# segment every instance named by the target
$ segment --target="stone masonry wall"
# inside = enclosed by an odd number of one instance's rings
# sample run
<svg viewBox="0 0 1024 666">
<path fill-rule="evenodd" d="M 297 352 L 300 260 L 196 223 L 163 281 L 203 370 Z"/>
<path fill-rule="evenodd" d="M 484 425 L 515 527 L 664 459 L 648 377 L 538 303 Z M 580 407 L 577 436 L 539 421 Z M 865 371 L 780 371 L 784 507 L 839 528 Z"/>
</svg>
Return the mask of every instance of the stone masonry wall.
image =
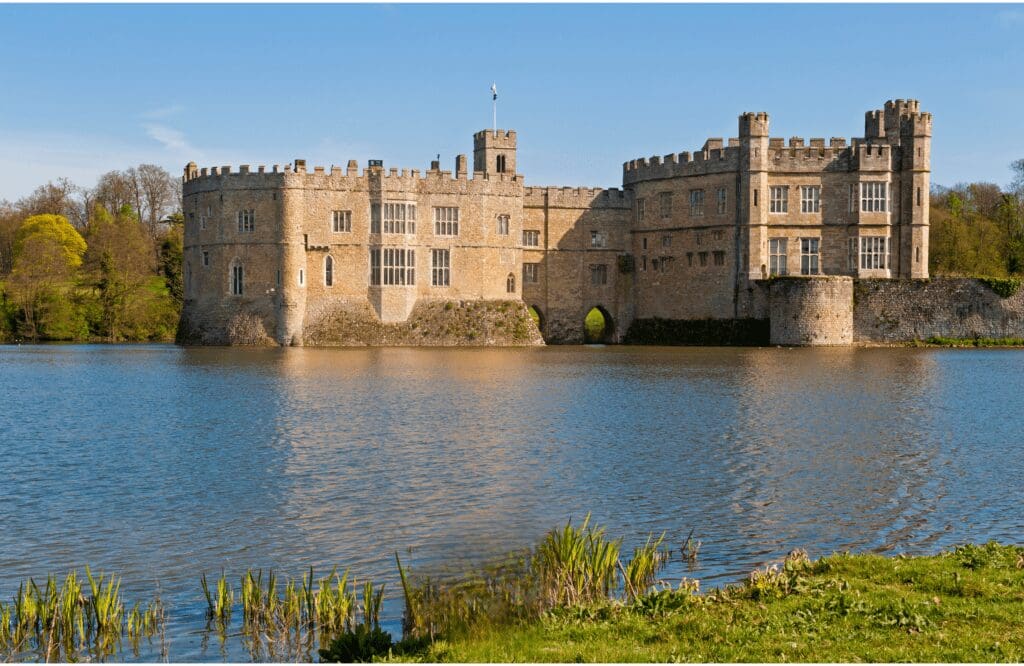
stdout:
<svg viewBox="0 0 1024 666">
<path fill-rule="evenodd" d="M 934 278 L 930 280 L 858 280 L 855 285 L 853 318 L 855 343 L 896 343 L 927 339 L 934 336 L 956 338 L 1024 338 L 1024 289 L 1007 298 L 1001 297 L 982 281 L 969 278 Z"/>
<path fill-rule="evenodd" d="M 770 340 L 772 344 L 810 346 L 849 345 L 853 340 L 853 279 L 841 276 L 779 278 L 770 283 Z"/>
</svg>

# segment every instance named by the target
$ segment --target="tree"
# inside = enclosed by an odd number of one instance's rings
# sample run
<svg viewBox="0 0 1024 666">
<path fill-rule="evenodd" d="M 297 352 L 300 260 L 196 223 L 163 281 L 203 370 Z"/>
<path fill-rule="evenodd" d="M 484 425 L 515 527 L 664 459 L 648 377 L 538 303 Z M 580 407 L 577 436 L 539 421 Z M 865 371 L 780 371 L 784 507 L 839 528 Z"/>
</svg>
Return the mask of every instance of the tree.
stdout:
<svg viewBox="0 0 1024 666">
<path fill-rule="evenodd" d="M 184 215 L 178 211 L 167 218 L 168 228 L 161 246 L 161 264 L 168 291 L 180 309 L 184 299 L 183 260 L 183 239 Z"/>
<path fill-rule="evenodd" d="M 51 232 L 51 228 L 43 226 L 21 238 L 13 269 L 8 284 L 12 297 L 22 316 L 21 334 L 33 340 L 44 337 L 48 330 L 51 337 L 60 338 L 75 337 L 74 313 L 70 310 L 68 300 L 61 296 L 71 278 L 76 266 L 81 264 L 81 254 L 69 251 L 67 242 Z M 60 216 L 34 216 L 23 224 L 38 218 L 55 218 Z M 81 251 L 85 251 L 85 243 L 81 241 Z"/>
<path fill-rule="evenodd" d="M 93 191 L 92 197 L 95 204 L 101 206 L 112 216 L 116 215 L 125 205 L 133 206 L 137 203 L 134 179 L 125 172 L 115 171 L 109 171 L 100 177 Z"/>
<path fill-rule="evenodd" d="M 81 265 L 83 256 L 87 248 L 85 241 L 64 216 L 51 214 L 42 214 L 28 217 L 21 224 L 15 234 L 14 245 L 14 251 L 15 263 L 24 250 L 27 243 L 35 236 L 45 237 L 55 242 L 64 254 L 66 262 L 70 268 L 76 268 Z"/>
<path fill-rule="evenodd" d="M 59 178 L 55 181 L 52 181 L 35 189 L 32 194 L 18 201 L 17 207 L 23 217 L 46 214 L 62 216 L 75 222 L 77 227 L 82 228 L 85 222 L 85 216 L 76 197 L 81 190 L 67 178 Z"/>
<path fill-rule="evenodd" d="M 140 209 L 140 219 L 144 219 L 152 237 L 156 238 L 159 224 L 164 220 L 165 216 L 176 208 L 175 187 L 175 179 L 164 169 L 158 166 L 150 164 L 141 164 L 135 171 L 135 176 L 138 182 L 141 202 L 145 207 L 145 217 L 143 217 Z"/>
<path fill-rule="evenodd" d="M 1011 163 L 1011 168 L 1014 173 L 1014 178 L 1011 184 L 1011 190 L 1021 197 L 1024 197 L 1024 159 L 1019 159 Z"/>
<path fill-rule="evenodd" d="M 123 338 L 125 329 L 129 324 L 140 303 L 147 295 L 146 287 L 153 274 L 152 255 L 150 251 L 150 242 L 131 209 L 130 205 L 125 204 L 115 217 L 100 206 L 96 207 L 88 230 L 89 250 L 86 256 L 86 269 L 92 277 L 98 293 L 101 315 L 98 333 L 112 342 Z"/>
</svg>

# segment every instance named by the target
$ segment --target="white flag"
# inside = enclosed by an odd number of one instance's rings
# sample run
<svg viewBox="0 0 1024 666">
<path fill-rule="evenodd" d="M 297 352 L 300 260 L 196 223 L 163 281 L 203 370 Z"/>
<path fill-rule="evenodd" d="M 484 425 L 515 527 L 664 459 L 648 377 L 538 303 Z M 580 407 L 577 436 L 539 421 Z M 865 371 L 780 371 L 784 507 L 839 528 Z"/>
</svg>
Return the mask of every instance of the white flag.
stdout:
<svg viewBox="0 0 1024 666">
<path fill-rule="evenodd" d="M 491 90 L 493 97 L 492 99 L 495 100 L 497 99 L 497 92 L 496 83 L 492 83 Z"/>
</svg>

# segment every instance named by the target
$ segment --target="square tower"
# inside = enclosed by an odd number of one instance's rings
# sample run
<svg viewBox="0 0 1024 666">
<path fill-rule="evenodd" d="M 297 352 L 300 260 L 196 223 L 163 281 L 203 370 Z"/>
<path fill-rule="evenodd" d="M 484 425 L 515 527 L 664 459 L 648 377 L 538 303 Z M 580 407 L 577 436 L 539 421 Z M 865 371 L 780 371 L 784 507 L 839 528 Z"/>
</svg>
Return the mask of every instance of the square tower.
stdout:
<svg viewBox="0 0 1024 666">
<path fill-rule="evenodd" d="M 483 130 L 474 134 L 474 172 L 482 172 L 488 174 L 516 174 L 516 132 L 512 130 Z"/>
</svg>

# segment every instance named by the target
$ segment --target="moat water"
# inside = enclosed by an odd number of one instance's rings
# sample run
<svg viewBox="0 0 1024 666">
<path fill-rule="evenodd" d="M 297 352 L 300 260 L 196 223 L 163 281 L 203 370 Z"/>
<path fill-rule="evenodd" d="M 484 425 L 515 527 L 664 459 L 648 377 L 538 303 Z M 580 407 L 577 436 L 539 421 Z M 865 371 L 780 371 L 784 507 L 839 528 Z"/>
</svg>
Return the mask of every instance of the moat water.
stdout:
<svg viewBox="0 0 1024 666">
<path fill-rule="evenodd" d="M 128 598 L 144 597 L 159 588 L 169 608 L 168 641 L 171 661 L 246 660 L 247 654 L 235 643 L 205 645 L 200 573 L 239 575 L 249 566 L 289 573 L 349 566 L 356 575 L 390 583 L 385 614 L 393 632 L 400 614 L 393 554 L 397 550 L 420 572 L 463 570 L 534 543 L 549 528 L 588 513 L 631 547 L 661 531 L 676 552 L 690 530 L 703 544 L 695 570 L 674 559 L 663 578 L 699 577 L 705 587 L 732 581 L 800 546 L 817 556 L 840 550 L 928 553 L 965 541 L 1021 541 L 1024 530 L 1020 477 L 1024 468 L 1024 352 L 1007 350 L 554 347 L 519 350 L 464 349 L 263 350 L 125 346 L 0 347 L 0 595 L 8 601 L 23 578 L 84 566 L 122 574 Z M 155 646 L 139 658 L 159 658 Z"/>
</svg>

